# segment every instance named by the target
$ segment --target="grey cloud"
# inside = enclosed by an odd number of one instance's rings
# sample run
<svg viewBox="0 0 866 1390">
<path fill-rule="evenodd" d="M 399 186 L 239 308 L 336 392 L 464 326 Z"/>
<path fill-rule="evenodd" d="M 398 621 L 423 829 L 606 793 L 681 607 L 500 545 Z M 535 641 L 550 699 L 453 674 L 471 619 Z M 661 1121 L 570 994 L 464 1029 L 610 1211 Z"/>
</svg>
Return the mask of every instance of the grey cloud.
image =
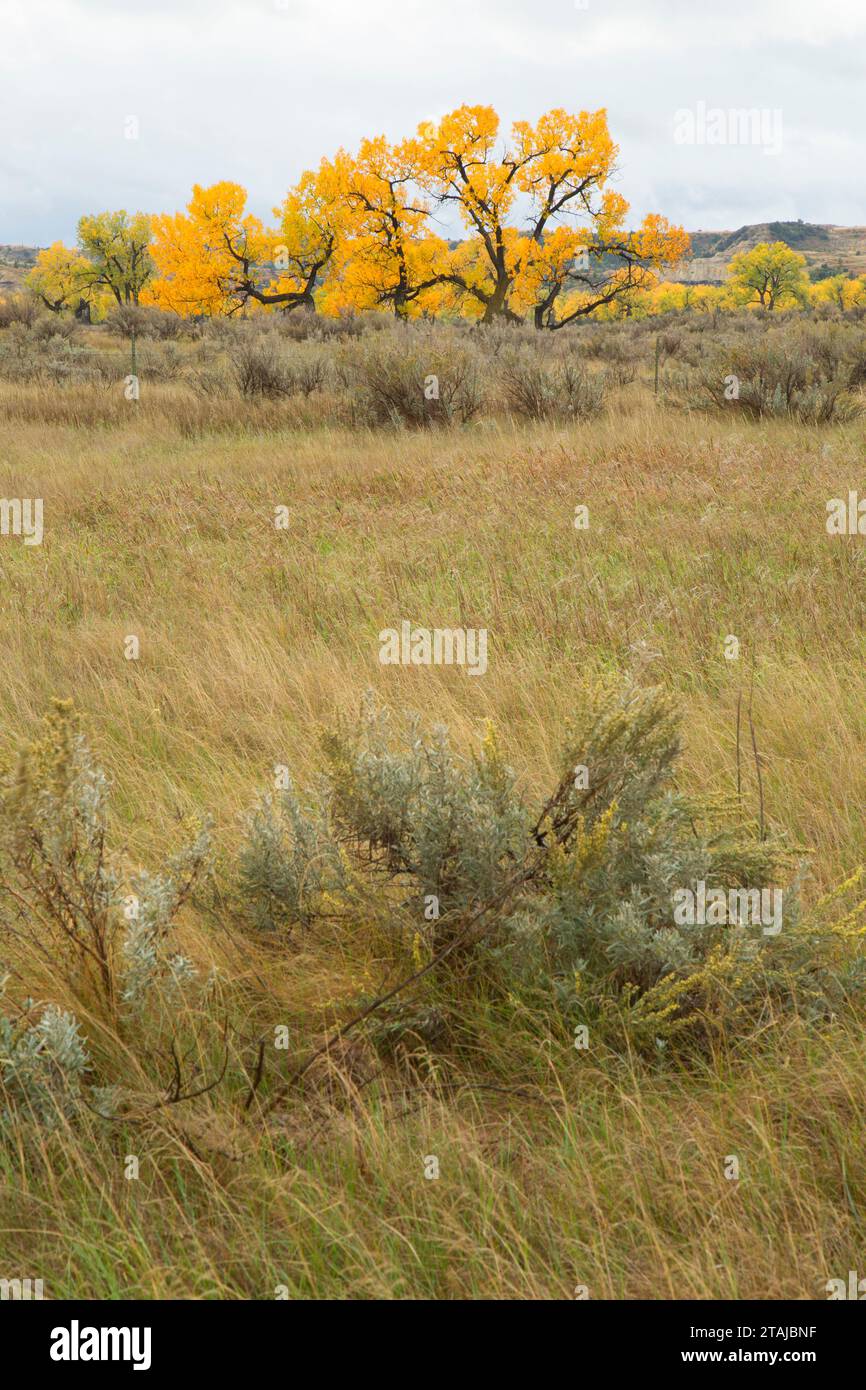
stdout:
<svg viewBox="0 0 866 1390">
<path fill-rule="evenodd" d="M 505 122 L 559 105 L 576 109 L 606 106 L 621 152 L 619 186 L 638 216 L 655 209 L 689 225 L 735 226 L 750 220 L 792 215 L 841 222 L 864 220 L 850 172 L 862 162 L 863 99 L 856 59 L 866 28 L 863 0 L 730 0 L 716 7 L 684 0 L 590 0 L 586 10 L 569 0 L 325 0 L 244 0 L 10 0 L 4 11 L 4 46 L 0 59 L 0 241 L 71 240 L 80 212 L 114 206 L 169 211 L 187 202 L 192 183 L 227 178 L 246 184 L 254 210 L 266 217 L 295 177 L 325 154 L 381 130 L 394 137 L 463 101 L 494 103 Z M 769 159 L 753 148 L 689 148 L 672 141 L 674 112 L 699 102 L 726 107 L 782 108 L 786 141 L 780 155 Z M 124 121 L 132 115 L 141 123 L 138 141 L 124 139 Z"/>
</svg>

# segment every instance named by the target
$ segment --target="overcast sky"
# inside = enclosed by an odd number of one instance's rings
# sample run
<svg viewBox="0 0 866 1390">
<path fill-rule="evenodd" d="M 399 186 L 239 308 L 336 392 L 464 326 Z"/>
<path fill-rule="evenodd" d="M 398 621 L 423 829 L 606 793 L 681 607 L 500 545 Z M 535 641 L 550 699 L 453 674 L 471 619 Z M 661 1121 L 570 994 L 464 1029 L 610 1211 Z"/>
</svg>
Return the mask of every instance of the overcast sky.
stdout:
<svg viewBox="0 0 866 1390">
<path fill-rule="evenodd" d="M 619 190 L 630 200 L 635 219 L 656 210 L 691 229 L 723 229 L 776 218 L 863 225 L 866 221 L 863 135 L 866 122 L 866 0 L 481 0 L 0 0 L 0 243 L 46 244 L 60 238 L 71 242 L 80 213 L 122 207 L 130 211 L 173 211 L 187 203 L 192 183 L 231 179 L 248 188 L 252 210 L 266 217 L 301 171 L 335 149 L 381 131 L 394 139 L 463 102 L 495 105 L 505 123 L 560 105 L 574 111 L 605 106 L 620 153 Z M 762 112 L 763 132 L 743 143 L 734 112 L 747 108 Z M 714 144 L 690 143 L 682 112 L 692 112 L 695 141 L 715 121 Z"/>
</svg>

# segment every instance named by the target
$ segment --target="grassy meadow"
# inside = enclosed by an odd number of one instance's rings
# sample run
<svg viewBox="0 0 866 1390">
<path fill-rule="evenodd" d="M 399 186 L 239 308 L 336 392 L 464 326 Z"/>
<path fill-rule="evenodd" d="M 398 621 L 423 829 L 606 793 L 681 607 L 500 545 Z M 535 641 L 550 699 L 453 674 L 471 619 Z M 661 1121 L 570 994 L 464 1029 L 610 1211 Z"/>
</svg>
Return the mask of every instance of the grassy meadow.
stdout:
<svg viewBox="0 0 866 1390">
<path fill-rule="evenodd" d="M 808 866 L 802 894 L 812 903 L 866 861 L 866 555 L 861 537 L 827 535 L 826 502 L 861 486 L 866 424 L 856 416 L 826 423 L 689 409 L 652 385 L 651 338 L 632 380 L 609 384 L 603 412 L 575 421 L 483 413 L 464 425 L 415 430 L 345 422 L 304 395 L 288 420 L 267 400 L 193 396 L 175 381 L 143 382 L 138 403 L 91 382 L 59 388 L 41 379 L 0 380 L 0 496 L 44 498 L 44 543 L 0 537 L 0 756 L 9 767 L 55 697 L 72 698 L 111 786 L 111 837 L 125 863 L 159 869 L 195 817 L 213 817 L 215 884 L 183 905 L 177 937 L 204 974 L 215 967 L 207 998 L 155 1004 L 152 1033 L 140 1035 L 7 936 L 0 957 L 8 999 L 50 1001 L 76 1012 L 98 1075 L 138 1098 L 164 1095 L 178 1064 L 186 1094 L 226 1069 L 223 1083 L 181 1105 L 131 1104 L 108 1120 L 86 1106 L 51 1129 L 10 1129 L 0 1147 L 0 1273 L 43 1278 L 48 1298 L 323 1298 L 823 1298 L 826 1279 L 864 1265 L 866 1085 L 857 1012 L 820 1020 L 767 1008 L 744 1032 L 719 1033 L 699 1055 L 651 1054 L 604 1040 L 579 1053 L 565 1024 L 519 996 L 467 985 L 449 1045 L 401 1065 L 358 1029 L 278 1096 L 279 1078 L 403 969 L 386 921 L 336 911 L 286 938 L 248 930 L 232 913 L 228 886 L 243 814 L 282 763 L 303 786 L 322 771 L 321 732 L 353 718 L 367 689 L 389 706 L 447 724 L 460 750 L 477 748 L 489 722 L 531 802 L 556 780 L 562 737 L 581 691 L 612 677 L 663 688 L 681 709 L 684 744 L 675 783 L 700 799 L 737 795 L 737 704 L 751 708 L 761 781 L 744 713 L 738 771 L 743 814 L 787 835 L 794 856 Z M 402 622 L 489 630 L 488 672 L 475 679 L 459 668 L 381 666 L 378 633 Z M 260 1040 L 284 1023 L 289 1036 L 246 1105 Z M 726 1155 L 739 1156 L 740 1180 L 724 1179 Z M 139 659 L 125 659 L 127 636 L 139 637 Z M 439 1179 L 424 1178 L 427 1157 L 437 1156 Z M 589 507 L 588 529 L 573 525 L 579 505 Z M 288 507 L 288 528 L 273 525 L 278 506 Z"/>
</svg>

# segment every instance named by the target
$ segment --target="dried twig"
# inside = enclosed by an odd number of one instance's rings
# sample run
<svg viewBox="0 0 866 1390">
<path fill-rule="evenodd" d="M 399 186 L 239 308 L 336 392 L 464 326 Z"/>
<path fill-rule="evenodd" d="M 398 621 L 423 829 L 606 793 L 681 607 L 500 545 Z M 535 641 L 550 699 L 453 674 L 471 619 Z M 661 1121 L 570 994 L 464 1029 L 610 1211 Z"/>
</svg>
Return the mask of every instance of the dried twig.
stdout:
<svg viewBox="0 0 866 1390">
<path fill-rule="evenodd" d="M 761 842 L 765 839 L 764 822 L 764 802 L 762 776 L 760 758 L 758 750 L 754 725 L 752 717 L 752 708 L 754 684 L 754 659 L 753 657 L 748 713 L 748 717 L 752 744 L 755 761 L 759 799 L 759 830 Z"/>
<path fill-rule="evenodd" d="M 526 865 L 514 875 L 497 895 L 479 908 L 469 917 L 462 928 L 423 966 L 372 1001 L 332 1034 L 299 1065 L 279 1087 L 262 1110 L 264 1115 L 269 1114 L 288 1092 L 292 1085 L 302 1077 L 319 1057 L 325 1054 L 338 1042 L 384 1004 L 416 983 L 438 966 L 455 950 L 466 943 L 474 926 L 489 913 L 502 905 L 514 891 L 530 878 L 535 869 L 535 865 Z M 484 935 L 490 928 L 485 926 L 479 935 Z"/>
<path fill-rule="evenodd" d="M 738 804 L 741 808 L 741 720 L 742 688 L 739 689 L 737 699 L 736 722 L 736 760 L 737 794 Z"/>
<path fill-rule="evenodd" d="M 254 1098 L 263 1077 L 265 1066 L 265 1041 L 263 1037 L 259 1042 L 256 1068 L 247 1098 L 244 1105 L 244 1109 L 248 1110 Z"/>
</svg>

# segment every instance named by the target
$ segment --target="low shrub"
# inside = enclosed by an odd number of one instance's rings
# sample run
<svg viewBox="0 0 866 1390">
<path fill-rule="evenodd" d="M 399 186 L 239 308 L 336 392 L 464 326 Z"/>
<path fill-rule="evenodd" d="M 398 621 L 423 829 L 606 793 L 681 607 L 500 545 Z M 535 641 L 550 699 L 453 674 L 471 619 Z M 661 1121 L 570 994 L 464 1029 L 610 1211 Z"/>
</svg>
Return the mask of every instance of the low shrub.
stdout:
<svg viewBox="0 0 866 1390">
<path fill-rule="evenodd" d="M 510 412 L 530 420 L 560 419 L 583 420 L 597 415 L 603 407 L 604 383 L 600 376 L 590 374 L 571 357 L 547 359 L 529 346 L 505 351 L 498 360 L 498 384 L 506 409 Z"/>
<path fill-rule="evenodd" d="M 455 753 L 443 727 L 425 733 L 417 718 L 397 722 L 368 699 L 357 727 L 325 738 L 329 772 L 313 814 L 292 801 L 280 817 L 258 811 L 248 825 L 240 879 L 269 927 L 314 929 L 317 918 L 337 912 L 349 922 L 383 922 L 411 948 L 411 960 L 440 963 L 445 972 L 434 994 L 420 996 L 421 1011 L 452 1007 L 470 972 L 511 997 L 523 991 L 570 1021 L 616 1019 L 650 1047 L 680 1035 L 695 1039 L 756 1017 L 771 994 L 784 1006 L 829 1013 L 866 987 L 866 962 L 862 950 L 864 902 L 831 919 L 801 914 L 797 883 L 776 889 L 781 874 L 790 879 L 792 861 L 780 838 L 766 838 L 725 798 L 698 804 L 678 791 L 673 778 L 680 747 L 677 715 L 669 700 L 656 690 L 604 694 L 589 705 L 564 741 L 561 778 L 541 807 L 528 807 L 490 729 L 476 756 Z M 735 904 L 732 917 L 680 920 L 677 897 L 704 883 Z M 778 931 L 750 915 L 761 892 L 784 907 Z M 389 1038 L 405 1009 L 385 1013 Z"/>
<path fill-rule="evenodd" d="M 54 1128 L 62 1116 L 73 1113 L 78 1102 L 83 1079 L 88 1069 L 89 1058 L 74 1015 L 50 1004 L 38 1010 L 28 1000 L 14 1019 L 0 1010 L 0 1126 L 29 1118 L 48 1129 Z"/>
<path fill-rule="evenodd" d="M 74 338 L 79 325 L 75 318 L 59 314 L 44 313 L 32 323 L 31 331 L 34 341 L 48 343 L 54 340 L 68 341 Z"/>
<path fill-rule="evenodd" d="M 866 337 L 860 330 L 829 324 L 784 327 L 758 325 L 757 329 L 712 350 L 682 394 L 687 403 L 738 412 L 751 418 L 788 417 L 813 425 L 853 419 L 863 410 L 856 392 L 866 376 Z"/>
<path fill-rule="evenodd" d="M 25 293 L 19 293 L 0 300 L 0 331 L 14 324 L 21 324 L 27 327 L 32 327 L 43 313 L 42 304 L 33 295 Z"/>
<path fill-rule="evenodd" d="M 373 337 L 366 336 L 343 347 L 338 358 L 340 373 L 349 392 L 351 413 L 358 422 L 371 426 L 405 426 L 420 428 L 443 424 L 466 423 L 475 417 L 484 403 L 478 350 L 463 336 L 451 332 L 398 325 Z"/>
<path fill-rule="evenodd" d="M 370 1042 L 387 1052 L 454 1047 L 457 1030 L 466 1042 L 474 1019 L 518 1008 L 548 1031 L 601 1029 L 608 1042 L 682 1053 L 723 1037 L 730 1044 L 786 1010 L 819 1023 L 864 1000 L 866 911 L 859 872 L 806 913 L 796 880 L 783 890 L 774 887 L 793 865 L 781 838 L 765 838 L 731 799 L 688 799 L 674 783 L 681 735 L 671 700 L 657 690 L 605 690 L 583 702 L 563 740 L 560 777 L 540 804 L 529 804 L 489 725 L 476 753 L 458 753 L 443 726 L 426 729 L 418 717 L 396 718 L 367 697 L 357 723 L 346 722 L 324 738 L 325 774 L 304 798 L 290 784 L 259 799 L 245 820 L 238 861 L 228 865 L 213 898 L 197 898 L 251 933 L 268 933 L 268 950 L 278 952 L 295 933 L 371 932 L 392 963 L 382 996 L 367 998 L 343 1030 L 364 1023 Z M 22 752 L 0 798 L 0 945 L 18 966 L 55 983 L 101 1036 L 93 1068 L 77 1017 L 64 1005 L 23 998 L 0 1008 L 0 1121 L 32 1120 L 49 1127 L 83 1103 L 104 1115 L 115 1087 L 84 1084 L 107 1069 L 105 1038 L 122 1037 L 145 1059 L 167 1055 L 174 1079 L 145 1104 L 154 1109 L 202 1094 L 225 1077 L 230 1048 L 209 1081 L 183 1086 L 174 1034 L 183 1002 L 188 1051 L 203 1046 L 211 977 L 192 992 L 196 969 L 174 941 L 177 915 L 208 868 L 209 846 L 206 828 L 159 873 L 131 872 L 108 849 L 107 786 L 68 703 L 57 702 L 38 740 Z M 724 915 L 682 915 L 677 902 L 703 885 L 733 907 Z M 773 929 L 745 909 L 761 891 L 786 895 Z M 236 1094 L 251 1103 L 258 1081 L 236 1055 Z M 267 1107 L 285 1093 L 281 1082 Z"/>
<path fill-rule="evenodd" d="M 196 338 L 200 336 L 200 326 L 194 318 L 183 318 L 172 312 L 159 309 L 154 306 L 143 306 L 131 304 L 117 305 L 107 312 L 104 322 L 105 330 L 129 339 L 134 332 L 138 339 L 173 340 L 183 338 Z"/>
<path fill-rule="evenodd" d="M 55 385 L 74 384 L 78 385 L 99 380 L 101 355 L 76 343 L 68 321 L 40 320 L 36 328 L 30 329 L 19 322 L 12 324 L 0 338 L 0 378 L 16 383 L 41 382 Z M 63 331 L 45 336 L 52 327 L 60 327 Z"/>
<path fill-rule="evenodd" d="M 332 355 L 316 343 L 302 340 L 289 349 L 277 333 L 269 331 L 244 337 L 229 349 L 230 367 L 239 393 L 247 399 L 277 399 L 295 396 L 309 396 L 324 389 L 333 377 Z"/>
<path fill-rule="evenodd" d="M 176 915 L 207 867 L 209 854 L 208 829 L 199 829 L 188 846 L 168 862 L 166 873 L 128 872 L 108 849 L 107 778 L 95 763 L 70 702 L 56 701 L 39 738 L 22 751 L 0 794 L 0 937 L 27 942 L 34 958 L 48 965 L 78 998 L 99 1004 L 113 1018 L 124 1005 L 139 1005 L 148 988 L 161 977 L 180 982 L 190 976 L 193 965 L 171 948 Z"/>
</svg>

